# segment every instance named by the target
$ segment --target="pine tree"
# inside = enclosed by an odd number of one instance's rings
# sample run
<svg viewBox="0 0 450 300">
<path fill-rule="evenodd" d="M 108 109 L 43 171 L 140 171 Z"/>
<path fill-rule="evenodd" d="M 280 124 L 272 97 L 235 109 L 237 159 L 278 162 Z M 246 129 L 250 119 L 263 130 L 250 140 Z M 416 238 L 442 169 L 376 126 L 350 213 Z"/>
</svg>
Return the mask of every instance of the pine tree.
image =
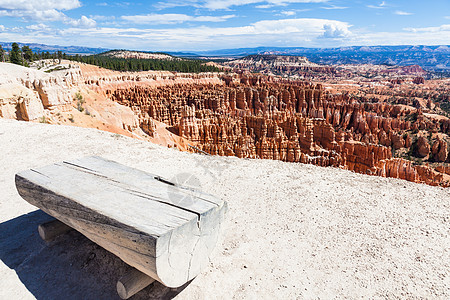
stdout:
<svg viewBox="0 0 450 300">
<path fill-rule="evenodd" d="M 67 59 L 95 65 L 106 68 L 121 71 L 137 71 L 160 70 L 183 72 L 217 72 L 221 70 L 217 67 L 204 65 L 204 61 L 198 60 L 188 60 L 184 59 L 180 60 L 142 59 L 128 58 L 130 59 L 111 57 L 99 55 L 82 56 L 78 55 L 73 56 L 67 55 Z"/>
<path fill-rule="evenodd" d="M 0 61 L 3 62 L 5 61 L 5 51 L 1 45 L 0 46 Z"/>
<path fill-rule="evenodd" d="M 13 43 L 12 45 L 12 49 L 10 52 L 10 62 L 15 64 L 22 65 L 22 61 L 21 52 L 18 44 L 17 43 Z"/>
<path fill-rule="evenodd" d="M 28 61 L 32 61 L 33 59 L 33 53 L 30 47 L 28 46 L 23 46 L 22 49 L 23 56 L 24 60 Z"/>
</svg>

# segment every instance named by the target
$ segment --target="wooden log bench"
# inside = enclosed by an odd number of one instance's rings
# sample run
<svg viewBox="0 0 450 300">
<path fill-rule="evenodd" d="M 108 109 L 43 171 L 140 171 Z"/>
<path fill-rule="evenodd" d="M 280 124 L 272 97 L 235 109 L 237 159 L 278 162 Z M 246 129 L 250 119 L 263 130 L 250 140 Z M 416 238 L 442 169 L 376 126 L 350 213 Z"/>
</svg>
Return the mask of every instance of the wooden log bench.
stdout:
<svg viewBox="0 0 450 300">
<path fill-rule="evenodd" d="M 208 194 L 175 184 L 156 175 L 125 166 L 116 162 L 97 157 L 83 158 L 31 169 L 18 173 L 15 179 L 18 192 L 24 199 L 57 219 L 57 221 L 39 225 L 39 233 L 44 240 L 49 240 L 73 228 L 136 269 L 119 280 L 117 287 L 120 296 L 125 299 L 156 280 L 168 287 L 179 287 L 197 276 L 209 261 L 209 256 L 216 243 L 226 208 L 226 202 Z"/>
</svg>

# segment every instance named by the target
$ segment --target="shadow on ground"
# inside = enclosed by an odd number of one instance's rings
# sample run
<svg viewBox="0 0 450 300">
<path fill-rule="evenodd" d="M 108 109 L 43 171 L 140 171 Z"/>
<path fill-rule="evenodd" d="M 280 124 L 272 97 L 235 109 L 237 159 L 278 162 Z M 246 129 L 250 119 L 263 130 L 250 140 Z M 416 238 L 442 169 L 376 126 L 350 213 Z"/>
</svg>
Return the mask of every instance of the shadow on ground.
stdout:
<svg viewBox="0 0 450 300">
<path fill-rule="evenodd" d="M 28 214 L 0 223 L 0 258 L 10 269 L 14 269 L 21 281 L 36 299 L 119 299 L 116 290 L 116 281 L 131 268 L 114 255 L 92 242 L 76 231 L 72 231 L 55 239 L 54 241 L 47 243 L 41 240 L 36 227 L 42 223 L 53 219 L 39 209 Z M 177 289 L 170 289 L 157 282 L 155 282 L 129 299 L 171 299 L 183 290 L 189 283 Z"/>
</svg>

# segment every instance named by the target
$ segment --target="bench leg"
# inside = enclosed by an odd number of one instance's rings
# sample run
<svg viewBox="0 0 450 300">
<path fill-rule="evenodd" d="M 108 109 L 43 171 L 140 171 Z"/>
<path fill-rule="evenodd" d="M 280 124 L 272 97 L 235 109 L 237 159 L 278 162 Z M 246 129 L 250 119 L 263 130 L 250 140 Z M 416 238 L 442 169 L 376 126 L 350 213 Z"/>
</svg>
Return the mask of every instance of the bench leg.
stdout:
<svg viewBox="0 0 450 300">
<path fill-rule="evenodd" d="M 117 291 L 121 299 L 127 299 L 129 298 L 149 285 L 154 281 L 154 279 L 134 268 L 133 269 L 120 278 L 117 283 Z"/>
<path fill-rule="evenodd" d="M 72 228 L 60 221 L 55 219 L 55 220 L 45 223 L 39 225 L 38 227 L 38 231 L 41 238 L 45 241 L 50 241 L 57 237 L 58 236 L 63 234 L 71 230 L 72 230 Z"/>
</svg>

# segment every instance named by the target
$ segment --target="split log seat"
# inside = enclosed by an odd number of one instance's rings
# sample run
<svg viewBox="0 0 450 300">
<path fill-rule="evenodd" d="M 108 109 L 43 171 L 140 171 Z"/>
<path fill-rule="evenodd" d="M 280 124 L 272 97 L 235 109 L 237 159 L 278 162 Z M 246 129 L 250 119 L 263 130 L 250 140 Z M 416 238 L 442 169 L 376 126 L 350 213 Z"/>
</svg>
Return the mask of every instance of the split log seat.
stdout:
<svg viewBox="0 0 450 300">
<path fill-rule="evenodd" d="M 83 158 L 31 169 L 16 174 L 16 186 L 19 193 L 25 200 L 79 232 L 105 249 L 121 258 L 126 263 L 168 287 L 179 287 L 195 277 L 209 261 L 209 256 L 216 243 L 226 208 L 226 202 L 208 194 L 186 187 L 175 184 L 156 175 L 125 166 L 116 162 L 97 157 L 85 157 Z"/>
</svg>

